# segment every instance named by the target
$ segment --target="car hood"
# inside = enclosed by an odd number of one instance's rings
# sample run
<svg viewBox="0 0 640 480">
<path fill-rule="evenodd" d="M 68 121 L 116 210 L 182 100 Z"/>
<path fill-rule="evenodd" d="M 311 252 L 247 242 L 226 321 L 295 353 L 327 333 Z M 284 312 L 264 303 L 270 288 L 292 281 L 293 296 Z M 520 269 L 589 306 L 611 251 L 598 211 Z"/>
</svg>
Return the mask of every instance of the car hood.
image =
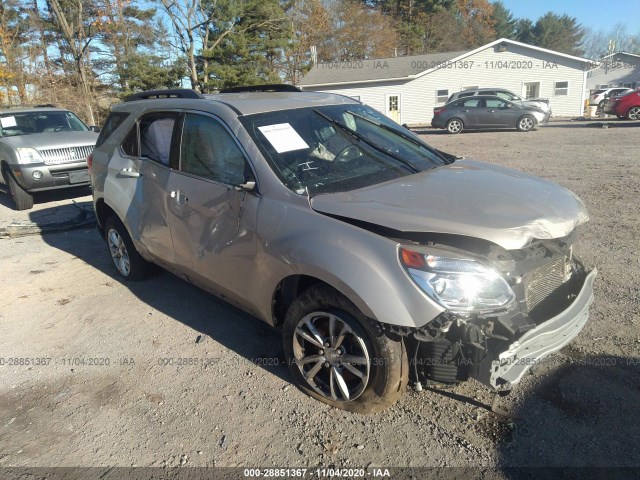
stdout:
<svg viewBox="0 0 640 480">
<path fill-rule="evenodd" d="M 97 133 L 89 131 L 85 132 L 75 131 L 73 132 L 62 132 L 40 133 L 16 136 L 4 137 L 0 139 L 4 144 L 17 148 L 34 148 L 38 150 L 45 150 L 53 148 L 60 148 L 91 145 L 94 145 L 98 137 Z"/>
<path fill-rule="evenodd" d="M 369 223 L 403 232 L 424 232 L 454 234 L 484 239 L 508 249 L 519 249 L 527 245 L 534 239 L 548 239 L 564 237 L 589 218 L 585 206 L 578 196 L 568 190 L 544 179 L 506 168 L 470 160 L 461 160 L 452 164 L 380 184 L 352 191 L 319 195 L 311 199 L 311 208 L 322 213 Z"/>
</svg>

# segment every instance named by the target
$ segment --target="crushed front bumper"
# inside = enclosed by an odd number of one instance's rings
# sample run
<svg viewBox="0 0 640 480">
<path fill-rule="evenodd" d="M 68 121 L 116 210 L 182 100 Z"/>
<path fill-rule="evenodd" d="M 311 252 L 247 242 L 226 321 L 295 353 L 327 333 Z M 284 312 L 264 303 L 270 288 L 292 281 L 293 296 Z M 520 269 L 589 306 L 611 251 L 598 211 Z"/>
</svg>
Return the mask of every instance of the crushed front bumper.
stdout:
<svg viewBox="0 0 640 480">
<path fill-rule="evenodd" d="M 484 384 L 500 390 L 508 390 L 513 385 L 519 382 L 522 377 L 528 370 L 550 354 L 559 351 L 577 336 L 583 329 L 588 321 L 590 304 L 593 300 L 593 283 L 598 271 L 595 269 L 586 276 L 583 286 L 575 299 L 567 309 L 527 332 L 505 350 L 493 358 L 485 358 L 480 367 L 472 377 Z"/>
</svg>

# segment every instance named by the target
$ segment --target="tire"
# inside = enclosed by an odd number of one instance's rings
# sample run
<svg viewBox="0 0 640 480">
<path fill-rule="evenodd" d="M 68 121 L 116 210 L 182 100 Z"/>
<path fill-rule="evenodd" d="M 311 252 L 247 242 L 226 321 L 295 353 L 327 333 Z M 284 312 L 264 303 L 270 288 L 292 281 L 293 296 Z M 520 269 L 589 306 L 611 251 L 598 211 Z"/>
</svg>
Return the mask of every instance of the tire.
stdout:
<svg viewBox="0 0 640 480">
<path fill-rule="evenodd" d="M 464 128 L 464 124 L 461 119 L 455 118 L 453 118 L 446 122 L 446 129 L 448 133 L 455 134 L 460 133 Z"/>
<path fill-rule="evenodd" d="M 604 112 L 603 111 L 605 102 L 603 99 L 597 106 L 595 114 L 597 115 L 595 116 L 604 116 Z"/>
<path fill-rule="evenodd" d="M 534 129 L 536 125 L 535 119 L 529 115 L 524 115 L 519 118 L 516 127 L 519 131 L 526 132 L 530 131 Z"/>
<path fill-rule="evenodd" d="M 629 109 L 626 115 L 626 118 L 630 120 L 640 120 L 640 106 L 634 106 Z"/>
<path fill-rule="evenodd" d="M 9 191 L 15 206 L 16 210 L 27 210 L 32 208 L 34 204 L 33 196 L 22 188 L 17 182 L 11 172 L 5 169 L 4 175 Z"/>
<path fill-rule="evenodd" d="M 135 247 L 126 229 L 120 220 L 114 216 L 110 216 L 105 223 L 105 239 L 118 274 L 126 280 L 135 281 L 140 281 L 149 277 L 153 270 L 153 264 L 144 260 Z"/>
<path fill-rule="evenodd" d="M 310 396 L 336 408 L 363 414 L 379 412 L 394 404 L 404 394 L 408 381 L 408 363 L 404 344 L 399 340 L 391 339 L 378 329 L 375 322 L 365 317 L 348 299 L 332 288 L 324 285 L 316 285 L 294 300 L 287 313 L 283 328 L 283 343 L 289 369 L 296 385 Z"/>
</svg>

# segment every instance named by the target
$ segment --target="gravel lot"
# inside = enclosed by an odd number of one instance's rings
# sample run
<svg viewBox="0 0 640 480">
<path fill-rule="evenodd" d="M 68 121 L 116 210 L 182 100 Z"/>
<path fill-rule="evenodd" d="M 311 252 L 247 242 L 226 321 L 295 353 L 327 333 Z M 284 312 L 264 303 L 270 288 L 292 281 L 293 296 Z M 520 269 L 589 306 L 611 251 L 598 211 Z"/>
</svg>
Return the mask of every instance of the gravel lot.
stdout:
<svg viewBox="0 0 640 480">
<path fill-rule="evenodd" d="M 533 132 L 484 132 L 450 135 L 431 129 L 420 130 L 429 143 L 443 150 L 532 172 L 569 188 L 582 197 L 592 217 L 574 251 L 599 272 L 590 323 L 572 344 L 535 369 L 501 405 L 522 418 L 513 422 L 490 412 L 491 395 L 483 386 L 472 381 L 454 388 L 418 393 L 410 391 L 396 406 L 376 416 L 361 416 L 332 409 L 302 394 L 290 384 L 279 336 L 257 320 L 165 272 L 145 283 L 120 283 L 103 242 L 93 228 L 15 238 L 0 238 L 0 355 L 4 364 L 0 366 L 0 466 L 151 466 L 160 467 L 227 466 L 268 467 L 272 466 L 401 467 L 464 466 L 498 470 L 500 477 L 511 478 L 513 466 L 640 466 L 640 219 L 640 123 L 615 122 L 605 129 L 600 122 L 554 122 Z M 71 205 L 72 197 L 83 192 L 54 194 L 51 203 L 39 203 L 37 212 L 13 212 L 6 194 L 0 194 L 0 226 L 31 218 L 37 223 Z M 11 365 L 10 359 L 29 358 L 31 365 Z M 80 205 L 88 205 L 89 197 L 75 198 Z"/>
</svg>

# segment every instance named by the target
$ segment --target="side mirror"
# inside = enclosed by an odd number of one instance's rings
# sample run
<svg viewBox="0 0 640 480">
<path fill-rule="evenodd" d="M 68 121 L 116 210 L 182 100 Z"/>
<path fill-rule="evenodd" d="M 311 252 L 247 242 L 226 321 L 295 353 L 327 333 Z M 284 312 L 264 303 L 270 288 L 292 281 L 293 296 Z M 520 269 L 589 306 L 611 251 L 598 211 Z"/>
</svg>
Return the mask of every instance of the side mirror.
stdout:
<svg viewBox="0 0 640 480">
<path fill-rule="evenodd" d="M 96 133 L 99 133 L 101 129 L 100 128 L 99 126 L 95 125 L 89 127 L 90 130 Z"/>
</svg>

